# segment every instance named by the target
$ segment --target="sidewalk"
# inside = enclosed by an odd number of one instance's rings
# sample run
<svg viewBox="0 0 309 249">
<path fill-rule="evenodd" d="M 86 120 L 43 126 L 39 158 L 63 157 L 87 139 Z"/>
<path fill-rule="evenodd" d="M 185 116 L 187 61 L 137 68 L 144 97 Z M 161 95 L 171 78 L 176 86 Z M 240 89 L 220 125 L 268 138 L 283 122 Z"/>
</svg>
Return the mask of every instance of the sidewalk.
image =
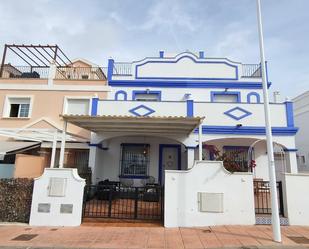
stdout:
<svg viewBox="0 0 309 249">
<path fill-rule="evenodd" d="M 249 247 L 258 248 L 285 246 L 293 247 L 298 246 L 305 246 L 309 249 L 309 227 L 290 226 L 282 227 L 283 243 L 281 244 L 276 243 L 271 240 L 271 226 L 223 226 L 196 228 L 169 228 L 145 226 L 140 225 L 131 227 L 115 226 L 111 224 L 103 226 L 94 226 L 91 224 L 85 224 L 80 227 L 70 228 L 37 227 L 10 225 L 0 225 L 0 248 L 12 247 L 19 248 L 31 248 L 35 247 L 46 248 L 52 247 L 71 248 L 148 248 L 156 249 L 163 248 L 185 248 L 198 249 L 196 248 Z M 301 243 L 294 242 L 291 237 L 293 237 Z"/>
</svg>

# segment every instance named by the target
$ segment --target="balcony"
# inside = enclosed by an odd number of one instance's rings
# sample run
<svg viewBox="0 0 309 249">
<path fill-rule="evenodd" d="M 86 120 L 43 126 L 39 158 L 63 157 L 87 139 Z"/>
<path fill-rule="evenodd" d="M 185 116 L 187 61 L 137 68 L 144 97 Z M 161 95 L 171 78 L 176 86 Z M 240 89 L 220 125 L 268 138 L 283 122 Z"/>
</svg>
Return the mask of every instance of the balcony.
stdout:
<svg viewBox="0 0 309 249">
<path fill-rule="evenodd" d="M 43 67 L 43 66 L 39 67 L 31 66 L 14 66 L 10 64 L 5 64 L 2 69 L 2 71 L 0 67 L 0 78 L 3 79 L 47 79 L 51 78 L 57 80 L 106 80 L 107 71 L 107 67 L 57 67 L 53 66 L 49 67 L 47 66 Z"/>
<path fill-rule="evenodd" d="M 261 65 L 259 64 L 241 64 L 241 78 L 260 78 L 262 77 L 261 72 Z M 132 74 L 132 69 L 134 65 L 132 63 L 124 62 L 117 62 L 115 63 L 114 64 L 113 71 L 113 75 L 116 76 L 131 76 Z"/>
</svg>

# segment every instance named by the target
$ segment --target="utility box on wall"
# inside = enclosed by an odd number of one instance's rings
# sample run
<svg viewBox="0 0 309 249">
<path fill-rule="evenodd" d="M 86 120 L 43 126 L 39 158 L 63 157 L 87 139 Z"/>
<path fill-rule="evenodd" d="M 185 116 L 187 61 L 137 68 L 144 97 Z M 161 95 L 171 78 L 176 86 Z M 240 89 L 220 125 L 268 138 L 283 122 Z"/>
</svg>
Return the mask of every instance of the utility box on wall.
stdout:
<svg viewBox="0 0 309 249">
<path fill-rule="evenodd" d="M 223 213 L 223 193 L 212 193 L 198 192 L 198 201 L 199 211 L 202 212 L 206 212 Z"/>
<path fill-rule="evenodd" d="M 78 226 L 81 224 L 84 188 L 86 181 L 78 176 L 77 169 L 67 168 L 47 168 L 41 177 L 35 179 L 34 185 L 30 219 L 30 225 L 35 226 Z"/>
</svg>

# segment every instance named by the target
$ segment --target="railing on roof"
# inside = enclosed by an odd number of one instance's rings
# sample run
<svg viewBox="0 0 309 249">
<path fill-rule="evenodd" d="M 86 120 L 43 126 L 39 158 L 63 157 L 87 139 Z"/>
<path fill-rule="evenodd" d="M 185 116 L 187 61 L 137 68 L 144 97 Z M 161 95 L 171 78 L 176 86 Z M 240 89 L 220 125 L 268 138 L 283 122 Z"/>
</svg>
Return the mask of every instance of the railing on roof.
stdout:
<svg viewBox="0 0 309 249">
<path fill-rule="evenodd" d="M 45 67 L 39 66 L 41 67 L 29 66 L 14 66 L 10 64 L 3 65 L 2 76 L 1 78 L 7 78 L 5 79 L 12 78 L 27 78 L 36 79 L 34 78 L 43 79 L 47 79 L 49 74 L 49 67 Z"/>
<path fill-rule="evenodd" d="M 101 67 L 57 67 L 55 78 L 55 79 L 76 80 L 105 80 L 106 76 L 107 68 Z"/>
<path fill-rule="evenodd" d="M 122 62 L 116 62 L 118 63 L 114 63 L 113 74 L 114 75 L 121 75 L 123 76 L 128 75 L 132 75 L 132 63 Z"/>
<path fill-rule="evenodd" d="M 259 64 L 242 64 L 242 77 L 247 78 L 258 78 L 262 77 L 261 72 L 261 65 Z"/>
</svg>

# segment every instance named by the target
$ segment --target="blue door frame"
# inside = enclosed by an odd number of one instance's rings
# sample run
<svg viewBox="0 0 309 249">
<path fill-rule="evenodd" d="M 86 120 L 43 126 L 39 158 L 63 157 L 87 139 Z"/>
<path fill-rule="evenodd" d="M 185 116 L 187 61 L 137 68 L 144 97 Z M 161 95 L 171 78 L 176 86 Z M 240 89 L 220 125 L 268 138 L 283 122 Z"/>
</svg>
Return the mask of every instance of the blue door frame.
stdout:
<svg viewBox="0 0 309 249">
<path fill-rule="evenodd" d="M 162 158 L 163 153 L 163 149 L 166 148 L 177 148 L 178 158 L 178 170 L 181 170 L 181 145 L 179 144 L 159 144 L 159 173 L 158 171 L 159 178 L 159 182 L 162 186 L 162 177 L 163 171 L 162 173 L 163 167 L 162 162 L 163 156 Z"/>
</svg>

